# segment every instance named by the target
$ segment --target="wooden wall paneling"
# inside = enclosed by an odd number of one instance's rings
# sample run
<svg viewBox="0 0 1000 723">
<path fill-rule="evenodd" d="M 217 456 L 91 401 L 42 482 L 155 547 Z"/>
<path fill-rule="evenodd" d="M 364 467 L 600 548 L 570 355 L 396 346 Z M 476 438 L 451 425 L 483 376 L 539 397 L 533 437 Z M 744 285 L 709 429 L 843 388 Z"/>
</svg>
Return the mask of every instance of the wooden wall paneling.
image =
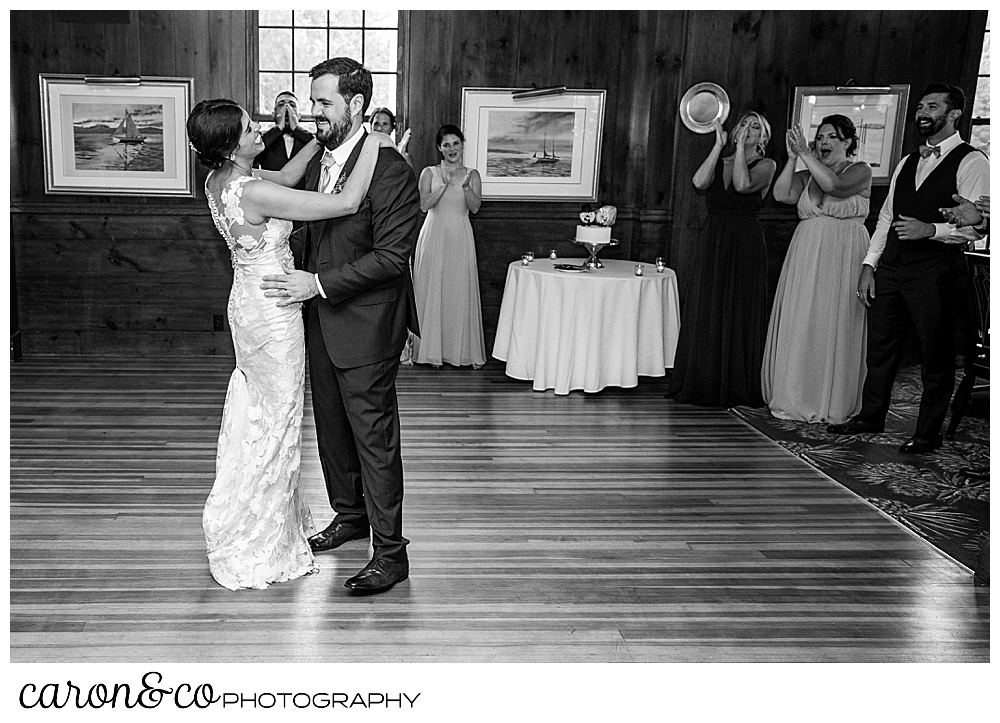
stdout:
<svg viewBox="0 0 1000 723">
<path fill-rule="evenodd" d="M 620 41 L 622 53 L 618 71 L 616 95 L 617 102 L 606 107 L 605 118 L 614 118 L 613 124 L 605 123 L 604 147 L 621 156 L 615 159 L 613 166 L 621 169 L 614 197 L 607 200 L 620 207 L 642 205 L 646 181 L 647 159 L 651 129 L 651 117 L 652 99 L 650 90 L 653 85 L 655 60 L 654 54 L 657 20 L 655 12 L 644 11 L 628 14 L 621 28 Z M 608 137 L 611 127 L 617 128 L 616 137 Z"/>
<path fill-rule="evenodd" d="M 227 331 L 212 332 L 190 331 L 144 331 L 100 329 L 87 330 L 85 333 L 78 329 L 61 328 L 54 330 L 22 330 L 22 336 L 25 357 L 41 354 L 105 355 L 139 356 L 162 354 L 185 356 L 222 355 L 230 357 L 234 355 L 231 333 Z"/>
<path fill-rule="evenodd" d="M 728 122 L 733 128 L 743 113 L 749 110 L 756 110 L 768 116 L 770 110 L 767 106 L 766 99 L 760 97 L 756 89 L 756 58 L 760 50 L 759 39 L 761 24 L 761 12 L 757 11 L 733 12 L 731 27 L 731 36 L 725 87 L 732 103 L 732 108 Z"/>
<path fill-rule="evenodd" d="M 38 45 L 40 38 L 31 31 L 37 21 L 32 14 L 26 12 L 10 11 L 10 27 L 11 59 L 10 66 L 11 100 L 9 107 L 11 141 L 10 176 L 10 188 L 11 198 L 19 198 L 44 185 L 41 151 L 42 144 L 38 74 Z M 37 158 L 37 162 L 28 162 L 28 158 Z"/>
<path fill-rule="evenodd" d="M 455 41 L 452 46 L 449 90 L 454 93 L 460 110 L 462 96 L 460 90 L 464 87 L 488 86 L 494 84 L 486 67 L 486 59 L 493 41 L 488 32 L 488 13 L 468 11 L 461 13 L 454 26 L 456 33 Z M 457 126 L 460 115 L 453 121 Z"/>
<path fill-rule="evenodd" d="M 929 10 L 917 11 L 914 23 L 910 56 L 908 60 L 907 69 L 914 77 L 923 79 L 920 86 L 946 78 L 957 78 L 961 73 L 968 22 L 968 14 L 957 15 L 952 13 Z M 915 89 L 917 94 L 923 87 Z"/>
<path fill-rule="evenodd" d="M 692 255 L 697 245 L 697 238 L 706 216 L 704 199 L 696 194 L 691 182 L 694 172 L 710 151 L 714 138 L 711 134 L 700 135 L 691 132 L 678 121 L 675 126 L 678 138 L 674 167 L 674 212 L 669 265 L 676 271 L 682 304 L 691 265 Z M 681 93 L 697 82 L 710 81 L 725 87 L 729 95 L 736 90 L 727 86 L 727 65 L 720 64 L 719 59 L 729 57 L 732 34 L 732 13 L 728 11 L 690 11 L 685 14 L 685 63 L 681 73 Z M 737 112 L 734 106 L 727 128 L 734 122 L 733 116 Z"/>
<path fill-rule="evenodd" d="M 71 24 L 57 21 L 55 11 L 11 11 L 11 67 L 12 99 L 17 98 L 15 105 L 21 107 L 18 128 L 23 135 L 13 140 L 15 149 L 12 159 L 12 196 L 43 195 L 45 187 L 39 74 L 67 74 L 77 72 L 73 58 Z"/>
<path fill-rule="evenodd" d="M 479 74 L 475 82 L 484 87 L 494 84 L 498 87 L 511 87 L 516 85 L 516 65 L 518 49 L 518 28 L 520 20 L 520 13 L 516 11 L 505 11 L 494 10 L 477 12 L 478 23 L 476 29 L 481 35 L 482 57 L 475 67 Z"/>
<path fill-rule="evenodd" d="M 453 42 L 461 42 L 456 28 L 461 27 L 454 16 L 466 13 L 433 12 L 423 13 L 412 12 L 411 17 L 413 32 L 409 49 L 410 78 L 408 107 L 410 111 L 412 137 L 409 148 L 418 176 L 421 168 L 438 163 L 440 158 L 435 146 L 436 132 L 443 123 L 461 123 L 461 87 L 455 88 L 452 79 Z"/>
<path fill-rule="evenodd" d="M 195 329 L 212 330 L 214 313 L 225 318 L 227 298 L 232 276 L 228 253 L 217 235 L 192 241 L 170 237 L 160 240 L 125 238 L 18 239 L 16 249 L 22 283 L 21 294 L 23 324 L 30 327 L 103 326 L 107 318 L 116 318 L 120 327 Z"/>
<path fill-rule="evenodd" d="M 882 10 L 877 46 L 877 55 L 876 70 L 872 80 L 878 84 L 894 84 L 907 83 L 911 84 L 911 94 L 918 91 L 913 90 L 908 65 L 910 57 L 916 14 L 912 11 Z"/>
<path fill-rule="evenodd" d="M 640 209 L 637 214 L 631 258 L 652 263 L 659 256 L 669 260 L 671 247 L 671 230 L 672 213 L 664 209 Z"/>
<path fill-rule="evenodd" d="M 72 31 L 73 24 L 58 20 L 57 13 L 47 10 L 44 22 L 35 28 L 34 32 L 38 33 L 43 41 L 43 61 L 47 67 L 45 72 L 60 73 L 79 73 L 78 64 L 74 54 Z"/>
<path fill-rule="evenodd" d="M 759 41 L 755 61 L 756 90 L 758 97 L 765 99 L 768 107 L 767 117 L 772 127 L 772 136 L 768 155 L 779 162 L 779 170 L 784 158 L 783 152 L 785 131 L 790 119 L 792 94 L 795 86 L 809 84 L 808 77 L 812 69 L 804 67 L 803 60 L 808 53 L 810 11 L 771 11 L 761 12 Z"/>
<path fill-rule="evenodd" d="M 67 24 L 71 39 L 71 45 L 75 68 L 74 72 L 85 75 L 103 75 L 107 57 L 106 36 L 109 26 L 99 22 L 89 23 L 73 22 Z"/>
<path fill-rule="evenodd" d="M 541 11 L 523 10 L 518 13 L 518 27 L 515 87 L 543 87 L 555 85 L 565 85 L 570 88 L 574 87 L 574 78 L 566 74 L 568 69 L 557 60 L 562 54 L 563 44 L 568 42 L 566 36 L 580 30 L 569 25 L 568 20 L 572 17 L 572 13 L 567 11 Z"/>
<path fill-rule="evenodd" d="M 806 60 L 807 67 L 813 69 L 817 76 L 825 79 L 816 83 L 822 85 L 845 85 L 855 72 L 849 44 L 847 42 L 847 30 L 846 13 L 839 11 L 817 10 L 812 12 L 809 32 L 810 38 Z"/>
<path fill-rule="evenodd" d="M 139 64 L 139 25 L 137 11 L 130 10 L 130 23 L 109 24 L 104 26 L 105 50 L 103 75 L 109 76 L 117 74 L 124 76 L 137 76 L 141 75 Z"/>
<path fill-rule="evenodd" d="M 109 215 L 101 214 L 81 215 L 14 213 L 14 252 L 22 268 L 19 294 L 22 313 L 26 352 L 36 351 L 39 343 L 45 348 L 86 353 L 115 351 L 113 340 L 106 332 L 129 332 L 131 336 L 121 338 L 126 349 L 133 341 L 148 351 L 166 337 L 178 335 L 185 340 L 175 342 L 190 353 L 217 353 L 227 348 L 214 337 L 198 342 L 198 334 L 213 334 L 214 315 L 225 317 L 232 272 L 228 252 L 208 216 L 163 212 L 156 214 Z"/>
<path fill-rule="evenodd" d="M 114 202 L 101 204 L 94 203 L 89 209 L 82 209 L 75 214 L 71 212 L 75 201 L 51 206 L 51 211 L 43 204 L 26 204 L 15 209 L 13 216 L 15 233 L 21 239 L 82 239 L 107 238 L 111 239 L 132 238 L 155 240 L 169 238 L 191 240 L 199 238 L 218 237 L 206 206 L 196 201 L 187 201 L 183 205 L 163 203 L 157 206 L 147 206 L 139 211 L 121 206 L 124 202 L 120 199 Z"/>
<path fill-rule="evenodd" d="M 650 117 L 644 169 L 645 179 L 640 205 L 648 209 L 665 209 L 672 213 L 672 202 L 674 183 L 675 139 L 679 137 L 679 123 L 678 106 L 681 94 L 687 89 L 681 87 L 684 62 L 685 40 L 685 13 L 679 11 L 653 12 L 655 32 L 652 38 L 652 47 L 645 51 L 651 58 L 652 70 L 648 92 L 650 96 Z"/>
<path fill-rule="evenodd" d="M 880 85 L 884 81 L 876 80 L 880 73 L 880 62 L 879 53 L 880 49 L 881 25 L 884 15 L 884 11 L 856 9 L 848 13 L 845 20 L 846 36 L 851 41 L 846 47 L 844 69 L 854 80 L 857 85 L 865 86 Z"/>
<path fill-rule="evenodd" d="M 195 67 L 200 69 L 200 75 L 196 75 L 195 91 L 199 99 L 222 97 L 231 98 L 247 108 L 254 106 L 255 100 L 248 96 L 247 68 L 248 56 L 248 44 L 253 45 L 247 37 L 249 23 L 245 12 L 225 11 L 208 11 L 203 21 L 208 30 L 208 36 L 201 41 L 209 60 L 207 66 L 203 62 Z M 303 99 L 307 105 L 309 99 Z"/>
<path fill-rule="evenodd" d="M 181 19 L 181 14 L 193 11 L 143 10 L 138 10 L 140 42 L 140 73 L 144 76 L 176 76 L 176 28 Z"/>
<path fill-rule="evenodd" d="M 213 16 L 220 14 L 212 11 L 189 11 L 176 13 L 174 56 L 175 60 L 174 75 L 178 77 L 193 77 L 192 106 L 198 100 L 199 86 L 204 88 L 205 82 L 212 74 L 206 71 L 204 59 L 207 54 L 209 42 L 213 38 L 231 44 L 231 21 L 220 24 L 213 23 Z M 229 68 L 226 72 L 218 74 L 229 83 L 246 68 L 242 63 L 233 63 L 234 58 L 227 57 Z M 244 105 L 245 98 L 227 95 Z M 226 13 L 227 18 L 232 14 Z"/>
</svg>

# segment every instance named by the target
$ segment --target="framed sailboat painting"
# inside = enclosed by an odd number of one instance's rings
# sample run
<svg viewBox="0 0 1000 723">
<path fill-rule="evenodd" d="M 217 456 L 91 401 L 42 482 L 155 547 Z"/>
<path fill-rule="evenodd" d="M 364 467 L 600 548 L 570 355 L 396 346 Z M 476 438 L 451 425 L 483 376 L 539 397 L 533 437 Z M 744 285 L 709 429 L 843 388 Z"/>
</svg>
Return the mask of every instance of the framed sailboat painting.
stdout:
<svg viewBox="0 0 1000 723">
<path fill-rule="evenodd" d="M 485 200 L 559 201 L 596 201 L 604 114 L 605 90 L 568 90 L 560 89 L 463 88 L 462 128 L 465 135 L 465 166 L 479 170 Z"/>
<path fill-rule="evenodd" d="M 190 108 L 193 80 L 189 78 L 129 78 L 117 77 L 93 78 L 80 75 L 54 75 L 40 74 L 40 84 L 46 193 L 148 196 L 193 196 L 193 172 L 185 125 Z"/>
</svg>

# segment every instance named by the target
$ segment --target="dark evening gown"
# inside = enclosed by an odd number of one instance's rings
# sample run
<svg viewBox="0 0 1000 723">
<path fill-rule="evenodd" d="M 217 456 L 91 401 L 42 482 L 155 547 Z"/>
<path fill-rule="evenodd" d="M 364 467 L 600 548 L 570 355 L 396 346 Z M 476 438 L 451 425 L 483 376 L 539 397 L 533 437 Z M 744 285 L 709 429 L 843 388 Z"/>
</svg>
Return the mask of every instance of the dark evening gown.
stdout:
<svg viewBox="0 0 1000 723">
<path fill-rule="evenodd" d="M 681 326 L 669 394 L 678 401 L 705 406 L 730 408 L 739 405 L 762 406 L 761 370 L 768 318 L 766 247 L 758 216 L 762 200 L 762 193 L 741 194 L 724 186 L 723 163 L 721 158 L 716 167 L 713 182 L 705 193 L 709 213 L 696 250 L 681 316 Z"/>
</svg>

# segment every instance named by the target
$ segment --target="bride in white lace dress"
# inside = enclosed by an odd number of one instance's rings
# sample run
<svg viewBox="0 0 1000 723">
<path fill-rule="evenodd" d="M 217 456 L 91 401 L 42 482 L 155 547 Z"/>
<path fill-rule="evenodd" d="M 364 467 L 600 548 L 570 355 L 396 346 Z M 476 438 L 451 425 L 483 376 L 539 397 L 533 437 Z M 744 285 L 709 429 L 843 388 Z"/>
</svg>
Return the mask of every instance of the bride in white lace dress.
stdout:
<svg viewBox="0 0 1000 723">
<path fill-rule="evenodd" d="M 314 139 L 279 172 L 250 170 L 255 156 L 264 148 L 258 126 L 238 104 L 227 99 L 200 101 L 186 122 L 189 138 L 202 164 L 213 169 L 206 181 L 206 194 L 214 223 L 230 249 L 234 274 L 228 309 L 237 365 L 229 381 L 218 444 L 215 481 L 202 515 L 210 570 L 217 583 L 229 589 L 260 588 L 317 571 L 307 539 L 315 530 L 310 512 L 298 490 L 305 368 L 303 323 L 300 304 L 279 307 L 260 287 L 262 275 L 286 273 L 294 268 L 289 242 L 293 220 L 319 220 L 355 213 L 370 185 L 379 147 L 392 144 L 385 134 L 369 135 L 355 169 L 337 195 L 293 190 L 319 145 Z"/>
</svg>

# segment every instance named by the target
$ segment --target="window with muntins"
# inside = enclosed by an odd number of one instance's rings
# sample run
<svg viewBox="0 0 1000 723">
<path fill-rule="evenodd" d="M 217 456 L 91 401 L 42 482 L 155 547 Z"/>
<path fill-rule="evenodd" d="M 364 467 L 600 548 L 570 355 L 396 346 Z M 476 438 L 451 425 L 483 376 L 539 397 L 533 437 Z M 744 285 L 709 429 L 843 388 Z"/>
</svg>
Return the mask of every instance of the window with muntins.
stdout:
<svg viewBox="0 0 1000 723">
<path fill-rule="evenodd" d="M 385 106 L 396 114 L 397 62 L 399 11 L 391 10 L 259 10 L 258 15 L 258 39 L 256 118 L 269 121 L 273 111 L 273 102 L 278 93 L 291 89 L 298 97 L 300 115 L 307 119 L 311 117 L 309 71 L 314 65 L 328 58 L 346 56 L 362 62 L 373 74 L 373 97 L 369 107 Z"/>
<path fill-rule="evenodd" d="M 990 139 L 990 21 L 991 13 L 988 13 L 986 27 L 974 101 L 972 106 L 970 144 L 989 155 Z"/>
</svg>

